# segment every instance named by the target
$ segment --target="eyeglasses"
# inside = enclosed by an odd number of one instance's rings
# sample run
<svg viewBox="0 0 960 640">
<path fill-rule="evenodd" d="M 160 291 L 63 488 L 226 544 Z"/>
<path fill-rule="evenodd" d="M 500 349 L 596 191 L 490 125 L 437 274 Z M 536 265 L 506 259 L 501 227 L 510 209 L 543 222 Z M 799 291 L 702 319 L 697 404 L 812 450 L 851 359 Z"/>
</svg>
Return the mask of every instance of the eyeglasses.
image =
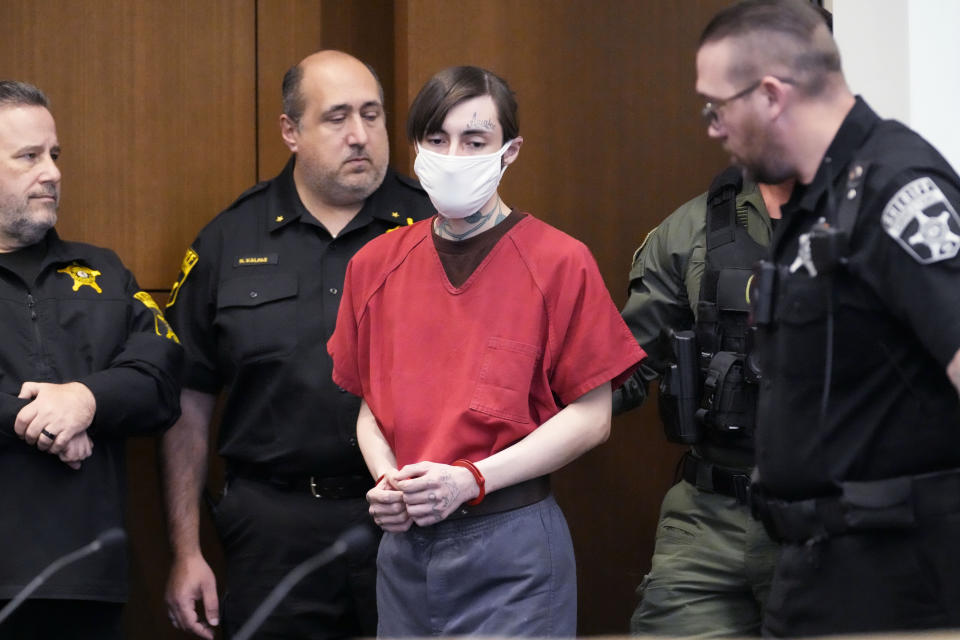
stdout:
<svg viewBox="0 0 960 640">
<path fill-rule="evenodd" d="M 709 125 L 715 124 L 718 120 L 720 115 L 720 110 L 731 102 L 744 97 L 748 95 L 758 88 L 763 82 L 763 78 L 761 78 L 748 86 L 744 89 L 725 99 L 716 99 L 708 101 L 701 110 L 701 115 Z M 794 79 L 787 77 L 772 76 L 784 84 L 796 85 Z"/>
<path fill-rule="evenodd" d="M 701 115 L 707 123 L 711 125 L 717 122 L 719 118 L 719 111 L 731 102 L 749 95 L 761 85 L 763 79 L 761 78 L 748 86 L 744 89 L 725 99 L 716 99 L 706 102 L 701 111 Z"/>
</svg>

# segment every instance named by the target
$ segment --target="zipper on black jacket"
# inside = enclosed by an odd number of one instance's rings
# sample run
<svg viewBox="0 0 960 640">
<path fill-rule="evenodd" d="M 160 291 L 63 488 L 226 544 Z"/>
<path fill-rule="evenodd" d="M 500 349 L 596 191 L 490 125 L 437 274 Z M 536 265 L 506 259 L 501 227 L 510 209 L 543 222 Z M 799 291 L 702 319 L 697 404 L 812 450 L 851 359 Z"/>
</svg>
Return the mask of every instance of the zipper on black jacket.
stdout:
<svg viewBox="0 0 960 640">
<path fill-rule="evenodd" d="M 36 299 L 28 291 L 27 298 L 27 306 L 30 312 L 30 316 L 33 326 L 39 353 L 43 353 L 43 346 L 42 335 L 39 326 L 39 318 L 36 307 Z"/>
</svg>

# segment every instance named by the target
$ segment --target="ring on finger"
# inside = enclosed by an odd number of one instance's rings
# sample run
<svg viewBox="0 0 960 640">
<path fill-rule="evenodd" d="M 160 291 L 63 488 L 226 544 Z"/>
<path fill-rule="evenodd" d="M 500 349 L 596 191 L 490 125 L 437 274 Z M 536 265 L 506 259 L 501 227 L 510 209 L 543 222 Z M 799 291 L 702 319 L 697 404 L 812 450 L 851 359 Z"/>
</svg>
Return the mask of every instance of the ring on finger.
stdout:
<svg viewBox="0 0 960 640">
<path fill-rule="evenodd" d="M 46 429 L 45 428 L 41 430 L 40 435 L 44 436 L 51 440 L 55 440 L 57 436 Z"/>
</svg>

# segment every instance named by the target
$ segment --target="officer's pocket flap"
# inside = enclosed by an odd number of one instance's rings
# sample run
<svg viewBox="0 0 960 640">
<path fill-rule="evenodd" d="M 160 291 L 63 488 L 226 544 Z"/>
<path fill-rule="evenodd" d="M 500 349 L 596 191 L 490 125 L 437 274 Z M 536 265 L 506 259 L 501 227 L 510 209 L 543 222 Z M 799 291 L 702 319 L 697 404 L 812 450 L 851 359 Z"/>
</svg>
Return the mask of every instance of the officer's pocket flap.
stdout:
<svg viewBox="0 0 960 640">
<path fill-rule="evenodd" d="M 232 279 L 224 282 L 220 289 L 218 307 L 252 307 L 287 298 L 296 296 L 298 291 L 298 284 L 297 275 L 292 273 L 281 274 L 255 275 Z"/>
<path fill-rule="evenodd" d="M 782 292 L 776 313 L 782 322 L 795 325 L 817 323 L 827 316 L 829 290 L 821 280 L 809 277 L 804 274 L 779 279 Z"/>
</svg>

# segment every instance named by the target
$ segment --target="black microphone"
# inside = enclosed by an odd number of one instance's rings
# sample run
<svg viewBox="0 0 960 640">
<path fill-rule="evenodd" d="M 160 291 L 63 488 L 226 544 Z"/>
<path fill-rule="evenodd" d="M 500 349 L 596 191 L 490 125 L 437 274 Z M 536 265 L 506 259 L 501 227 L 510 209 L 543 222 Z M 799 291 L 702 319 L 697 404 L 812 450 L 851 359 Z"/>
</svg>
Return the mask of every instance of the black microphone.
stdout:
<svg viewBox="0 0 960 640">
<path fill-rule="evenodd" d="M 35 591 L 48 579 L 54 574 L 69 565 L 86 557 L 98 552 L 104 548 L 123 542 L 127 538 L 125 533 L 121 528 L 115 527 L 106 530 L 101 533 L 90 543 L 57 559 L 49 565 L 0 610 L 0 625 L 6 619 Z"/>
<path fill-rule="evenodd" d="M 325 549 L 304 561 L 291 570 L 273 589 L 267 597 L 257 608 L 240 630 L 233 636 L 233 640 L 248 640 L 297 583 L 314 571 L 328 564 L 348 552 L 357 550 L 372 543 L 375 539 L 369 525 L 355 525 L 339 536 L 335 542 Z"/>
</svg>

